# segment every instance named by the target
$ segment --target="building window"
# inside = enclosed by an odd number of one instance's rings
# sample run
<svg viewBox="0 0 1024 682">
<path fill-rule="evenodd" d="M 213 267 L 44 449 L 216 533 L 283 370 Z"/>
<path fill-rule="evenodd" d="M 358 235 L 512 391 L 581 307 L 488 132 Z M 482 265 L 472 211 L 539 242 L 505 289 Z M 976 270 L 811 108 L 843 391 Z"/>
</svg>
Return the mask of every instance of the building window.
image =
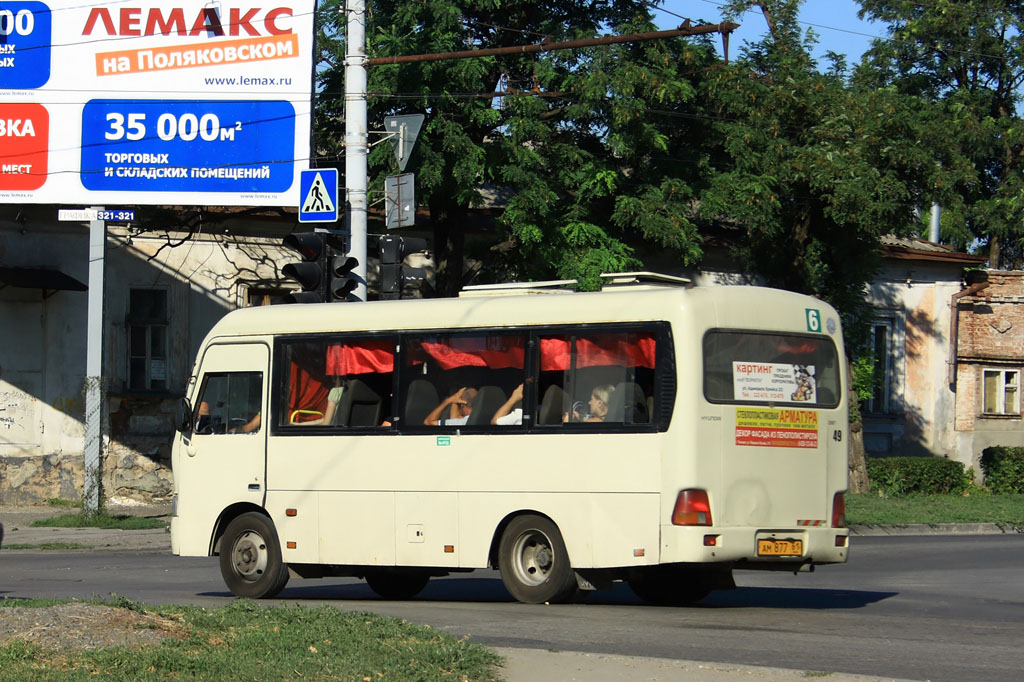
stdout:
<svg viewBox="0 0 1024 682">
<path fill-rule="evenodd" d="M 893 365 L 893 319 L 878 319 L 872 325 L 869 342 L 869 350 L 873 363 L 875 381 L 872 394 L 867 402 L 866 412 L 876 414 L 885 414 L 891 412 L 891 393 Z"/>
<path fill-rule="evenodd" d="M 129 308 L 127 321 L 129 353 L 129 388 L 133 390 L 166 390 L 168 385 L 167 370 L 167 324 L 168 320 L 167 291 L 162 289 L 132 289 L 129 293 Z"/>
<path fill-rule="evenodd" d="M 252 307 L 272 305 L 284 296 L 292 291 L 288 289 L 277 287 L 248 287 L 245 294 L 245 307 Z"/>
<path fill-rule="evenodd" d="M 983 370 L 983 414 L 1020 416 L 1019 390 L 1020 384 L 1020 370 Z"/>
</svg>

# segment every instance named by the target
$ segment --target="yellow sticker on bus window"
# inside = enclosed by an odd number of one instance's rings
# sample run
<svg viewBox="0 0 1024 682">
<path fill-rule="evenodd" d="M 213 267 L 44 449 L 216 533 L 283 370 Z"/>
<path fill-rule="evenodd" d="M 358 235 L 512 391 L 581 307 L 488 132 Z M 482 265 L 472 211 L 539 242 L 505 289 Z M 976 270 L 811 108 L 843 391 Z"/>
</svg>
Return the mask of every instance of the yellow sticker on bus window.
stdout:
<svg viewBox="0 0 1024 682">
<path fill-rule="evenodd" d="M 735 445 L 767 447 L 818 448 L 818 412 L 813 410 L 756 408 L 746 409 L 742 408 L 736 410 Z"/>
</svg>

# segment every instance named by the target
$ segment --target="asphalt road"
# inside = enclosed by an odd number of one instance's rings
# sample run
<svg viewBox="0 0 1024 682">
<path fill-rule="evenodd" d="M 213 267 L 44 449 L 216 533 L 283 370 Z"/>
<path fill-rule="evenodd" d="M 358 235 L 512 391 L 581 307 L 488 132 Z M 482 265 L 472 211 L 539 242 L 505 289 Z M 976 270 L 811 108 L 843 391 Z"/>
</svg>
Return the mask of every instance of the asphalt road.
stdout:
<svg viewBox="0 0 1024 682">
<path fill-rule="evenodd" d="M 551 606 L 518 604 L 509 598 L 496 572 L 480 571 L 434 580 L 415 601 L 381 602 L 360 580 L 292 580 L 280 598 L 310 605 L 329 603 L 344 610 L 367 610 L 424 624 L 489 645 L 671 658 L 933 680 L 1018 680 L 1024 667 L 1024 535 L 887 537 L 855 538 L 849 564 L 822 568 L 812 574 L 737 572 L 738 590 L 717 593 L 690 608 L 653 607 L 639 602 L 625 586 L 592 594 L 585 604 Z M 221 582 L 216 558 L 179 558 L 164 552 L 136 553 L 3 551 L 0 555 L 0 596 L 61 598 L 118 595 L 146 603 L 188 603 L 216 607 L 232 598 Z"/>
</svg>

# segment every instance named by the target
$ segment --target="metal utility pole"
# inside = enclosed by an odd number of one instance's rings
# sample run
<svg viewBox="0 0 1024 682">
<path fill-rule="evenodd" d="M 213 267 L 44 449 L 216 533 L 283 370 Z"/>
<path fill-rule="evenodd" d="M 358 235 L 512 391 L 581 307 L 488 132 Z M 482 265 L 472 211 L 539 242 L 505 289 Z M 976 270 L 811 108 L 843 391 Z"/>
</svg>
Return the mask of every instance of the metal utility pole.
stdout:
<svg viewBox="0 0 1024 682">
<path fill-rule="evenodd" d="M 345 10 L 347 14 L 345 69 L 345 175 L 347 205 L 346 210 L 346 220 L 350 236 L 349 256 L 356 258 L 359 264 L 351 271 L 359 285 L 351 294 L 361 302 L 367 300 L 367 173 L 368 135 L 367 110 L 367 78 L 365 40 L 366 15 L 365 0 L 346 0 Z"/>
<path fill-rule="evenodd" d="M 100 506 L 103 398 L 104 392 L 102 365 L 103 332 L 104 270 L 106 241 L 105 220 L 93 219 L 90 223 L 89 238 L 88 298 L 87 321 L 87 347 L 85 391 L 84 483 L 83 494 L 83 510 L 88 516 L 97 513 Z"/>
</svg>

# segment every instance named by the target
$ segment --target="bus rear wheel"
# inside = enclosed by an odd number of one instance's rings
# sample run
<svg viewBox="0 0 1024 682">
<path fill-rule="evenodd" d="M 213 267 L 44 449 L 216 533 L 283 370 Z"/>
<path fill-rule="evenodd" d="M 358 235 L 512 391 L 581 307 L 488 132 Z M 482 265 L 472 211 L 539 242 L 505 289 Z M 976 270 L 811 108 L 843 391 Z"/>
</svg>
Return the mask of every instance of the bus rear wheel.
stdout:
<svg viewBox="0 0 1024 682">
<path fill-rule="evenodd" d="M 383 569 L 365 574 L 365 579 L 370 588 L 382 598 L 392 600 L 405 600 L 414 597 L 425 588 L 430 579 L 430 575 L 422 571 L 406 569 Z"/>
<path fill-rule="evenodd" d="M 566 602 L 574 600 L 578 587 L 560 531 L 551 520 L 535 515 L 523 515 L 512 520 L 502 535 L 499 547 L 499 567 L 503 582 L 510 594 L 517 600 L 524 603 Z"/>
<path fill-rule="evenodd" d="M 221 573 L 228 588 L 237 596 L 257 599 L 274 597 L 282 590 L 288 581 L 289 573 L 282 559 L 280 546 L 275 527 L 268 517 L 256 512 L 249 512 L 241 515 L 229 523 L 221 541 L 220 562 Z"/>
</svg>

